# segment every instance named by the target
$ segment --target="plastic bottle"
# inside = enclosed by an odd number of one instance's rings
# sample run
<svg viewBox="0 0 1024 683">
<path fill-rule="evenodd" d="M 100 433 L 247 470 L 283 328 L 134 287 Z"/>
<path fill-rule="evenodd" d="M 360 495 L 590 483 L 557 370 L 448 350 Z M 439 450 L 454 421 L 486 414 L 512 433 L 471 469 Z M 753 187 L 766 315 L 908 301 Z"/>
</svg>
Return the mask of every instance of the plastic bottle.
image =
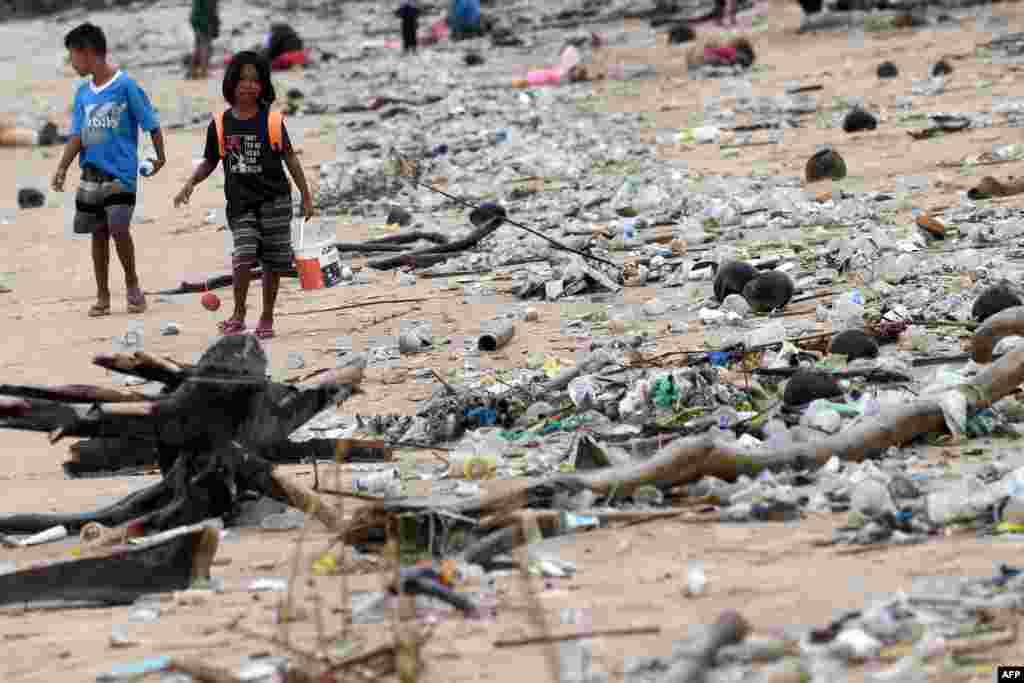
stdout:
<svg viewBox="0 0 1024 683">
<path fill-rule="evenodd" d="M 291 509 L 281 513 L 268 515 L 262 520 L 260 525 L 263 530 L 272 531 L 288 531 L 302 528 L 305 522 L 305 514 L 298 510 Z"/>
<path fill-rule="evenodd" d="M 356 478 L 354 484 L 356 491 L 372 495 L 381 495 L 385 497 L 396 497 L 401 495 L 402 486 L 398 468 L 392 468 L 379 472 L 375 472 L 363 477 Z"/>
<path fill-rule="evenodd" d="M 862 293 L 858 290 L 852 290 L 839 295 L 834 299 L 831 313 L 829 317 L 835 331 L 850 329 L 864 329 L 864 299 Z"/>
<path fill-rule="evenodd" d="M 482 576 L 480 586 L 480 590 L 478 596 L 478 603 L 479 611 L 482 617 L 489 620 L 496 618 L 497 614 L 498 599 L 497 592 L 497 576 L 492 572 Z"/>
<path fill-rule="evenodd" d="M 470 382 L 474 381 L 479 377 L 480 363 L 480 352 L 475 340 L 469 339 L 465 342 L 464 351 L 464 359 L 463 364 L 464 378 L 466 382 Z"/>
<path fill-rule="evenodd" d="M 140 322 L 135 322 L 130 324 L 126 332 L 115 340 L 115 350 L 120 353 L 124 353 L 131 354 L 144 350 L 144 325 Z"/>
<path fill-rule="evenodd" d="M 623 221 L 622 232 L 624 242 L 628 243 L 636 240 L 636 220 L 632 218 L 629 218 Z"/>
<path fill-rule="evenodd" d="M 479 436 L 475 435 L 469 441 L 465 442 L 455 451 L 450 454 L 449 459 L 450 466 L 448 471 L 449 477 L 475 480 L 487 479 L 493 477 L 497 469 L 499 453 L 495 452 L 496 444 Z"/>
<path fill-rule="evenodd" d="M 133 322 L 129 326 L 125 333 L 115 339 L 114 347 L 115 353 L 126 354 L 131 355 L 144 350 L 144 325 L 140 322 Z M 144 384 L 145 380 L 128 375 L 115 374 L 116 381 L 126 386 Z"/>
<path fill-rule="evenodd" d="M 785 340 L 787 335 L 786 328 L 781 322 L 776 320 L 763 325 L 754 330 L 748 335 L 747 346 L 751 348 L 772 344 L 779 343 Z"/>
</svg>

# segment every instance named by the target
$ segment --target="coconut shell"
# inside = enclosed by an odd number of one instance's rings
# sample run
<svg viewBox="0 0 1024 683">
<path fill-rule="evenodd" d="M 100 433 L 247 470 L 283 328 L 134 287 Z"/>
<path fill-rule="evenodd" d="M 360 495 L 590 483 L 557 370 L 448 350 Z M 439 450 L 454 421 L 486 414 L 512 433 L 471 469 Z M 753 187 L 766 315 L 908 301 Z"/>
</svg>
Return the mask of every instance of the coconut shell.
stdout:
<svg viewBox="0 0 1024 683">
<path fill-rule="evenodd" d="M 747 283 L 743 290 L 742 294 L 754 312 L 761 313 L 783 308 L 789 303 L 795 291 L 795 287 L 791 278 L 785 273 L 775 270 L 771 270 L 761 274 L 756 278 Z"/>
<path fill-rule="evenodd" d="M 946 59 L 941 59 L 932 66 L 931 72 L 931 76 L 934 77 L 944 76 L 953 73 L 953 68 Z"/>
<path fill-rule="evenodd" d="M 832 149 L 827 148 L 819 151 L 812 156 L 808 161 L 805 168 L 806 183 L 813 183 L 828 179 L 839 180 L 846 176 L 847 170 L 845 162 L 839 153 Z"/>
<path fill-rule="evenodd" d="M 507 218 L 507 213 L 504 207 L 494 202 L 486 202 L 471 210 L 469 217 L 470 222 L 476 227 L 481 227 L 487 224 L 491 220 L 495 218 Z"/>
<path fill-rule="evenodd" d="M 877 66 L 877 75 L 879 79 L 889 79 L 897 77 L 899 72 L 897 66 L 890 61 L 886 61 Z"/>
<path fill-rule="evenodd" d="M 832 338 L 829 348 L 829 353 L 846 356 L 848 361 L 851 361 L 862 358 L 872 359 L 877 357 L 879 353 L 879 347 L 873 338 L 861 330 L 846 330 Z"/>
<path fill-rule="evenodd" d="M 795 406 L 804 405 L 818 399 L 825 399 L 834 398 L 842 395 L 842 391 L 835 379 L 829 374 L 811 370 L 798 370 L 787 382 L 783 397 L 784 404 L 788 406 Z"/>
<path fill-rule="evenodd" d="M 972 317 L 980 323 L 1003 310 L 1009 308 L 1022 305 L 1021 299 L 1006 284 L 999 284 L 986 289 L 976 300 L 972 308 Z"/>
<path fill-rule="evenodd" d="M 848 133 L 871 130 L 877 129 L 877 119 L 870 113 L 862 109 L 856 108 L 847 113 L 843 123 L 843 130 Z"/>
<path fill-rule="evenodd" d="M 730 261 L 721 265 L 716 273 L 713 285 L 714 294 L 717 301 L 721 302 L 731 294 L 742 294 L 745 286 L 759 275 L 758 270 L 748 263 L 737 261 Z"/>
</svg>

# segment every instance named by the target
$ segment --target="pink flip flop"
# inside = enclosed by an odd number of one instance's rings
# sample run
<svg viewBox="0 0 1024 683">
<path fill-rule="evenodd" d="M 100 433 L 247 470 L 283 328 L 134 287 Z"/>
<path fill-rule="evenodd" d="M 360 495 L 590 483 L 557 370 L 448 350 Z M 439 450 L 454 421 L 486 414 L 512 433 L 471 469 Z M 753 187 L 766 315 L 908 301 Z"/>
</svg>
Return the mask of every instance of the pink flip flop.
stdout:
<svg viewBox="0 0 1024 683">
<path fill-rule="evenodd" d="M 275 337 L 274 327 L 265 325 L 261 323 L 255 329 L 254 333 L 257 338 L 261 340 L 268 340 Z"/>
<path fill-rule="evenodd" d="M 229 319 L 218 324 L 218 327 L 221 333 L 226 336 L 241 334 L 246 331 L 246 327 L 245 322 L 233 319 Z"/>
</svg>

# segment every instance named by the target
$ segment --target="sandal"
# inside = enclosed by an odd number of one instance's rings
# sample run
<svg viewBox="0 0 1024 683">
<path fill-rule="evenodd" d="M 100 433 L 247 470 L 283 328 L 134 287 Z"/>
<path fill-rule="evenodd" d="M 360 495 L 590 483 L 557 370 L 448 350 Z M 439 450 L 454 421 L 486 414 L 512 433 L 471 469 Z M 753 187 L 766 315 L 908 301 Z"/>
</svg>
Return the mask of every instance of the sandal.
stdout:
<svg viewBox="0 0 1024 683">
<path fill-rule="evenodd" d="M 109 304 L 104 305 L 97 303 L 92 306 L 88 311 L 88 316 L 94 318 L 109 316 L 111 312 L 111 308 Z"/>
<path fill-rule="evenodd" d="M 256 328 L 255 334 L 257 339 L 273 339 L 274 336 L 273 331 L 273 323 L 267 324 L 262 321 L 260 321 Z"/>
<path fill-rule="evenodd" d="M 226 336 L 241 334 L 246 331 L 246 326 L 244 322 L 234 319 L 229 319 L 218 324 L 218 327 L 221 333 Z"/>
<path fill-rule="evenodd" d="M 275 337 L 275 333 L 272 325 L 266 325 L 261 322 L 256 328 L 254 332 L 256 337 L 261 340 L 268 340 Z"/>
<path fill-rule="evenodd" d="M 137 297 L 129 295 L 127 299 L 127 304 L 126 311 L 130 314 L 140 314 L 146 312 L 147 308 L 147 303 L 144 295 L 140 292 Z"/>
</svg>

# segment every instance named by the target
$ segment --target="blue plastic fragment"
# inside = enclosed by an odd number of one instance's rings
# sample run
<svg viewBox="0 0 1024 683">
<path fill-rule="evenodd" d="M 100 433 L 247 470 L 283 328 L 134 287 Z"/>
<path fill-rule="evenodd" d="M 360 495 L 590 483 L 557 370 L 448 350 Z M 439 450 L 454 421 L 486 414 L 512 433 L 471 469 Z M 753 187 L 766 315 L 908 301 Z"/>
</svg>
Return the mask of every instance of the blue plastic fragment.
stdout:
<svg viewBox="0 0 1024 683">
<path fill-rule="evenodd" d="M 110 671 L 97 676 L 97 683 L 110 683 L 118 681 L 122 681 L 136 677 L 167 670 L 171 668 L 171 658 L 166 656 L 160 656 L 113 667 Z"/>
<path fill-rule="evenodd" d="M 465 416 L 470 419 L 474 419 L 478 420 L 481 426 L 494 426 L 497 422 L 497 414 L 495 410 L 488 408 L 475 408 L 466 411 Z"/>
<path fill-rule="evenodd" d="M 727 367 L 730 355 L 728 352 L 711 352 L 709 356 L 711 364 L 716 367 Z"/>
</svg>

